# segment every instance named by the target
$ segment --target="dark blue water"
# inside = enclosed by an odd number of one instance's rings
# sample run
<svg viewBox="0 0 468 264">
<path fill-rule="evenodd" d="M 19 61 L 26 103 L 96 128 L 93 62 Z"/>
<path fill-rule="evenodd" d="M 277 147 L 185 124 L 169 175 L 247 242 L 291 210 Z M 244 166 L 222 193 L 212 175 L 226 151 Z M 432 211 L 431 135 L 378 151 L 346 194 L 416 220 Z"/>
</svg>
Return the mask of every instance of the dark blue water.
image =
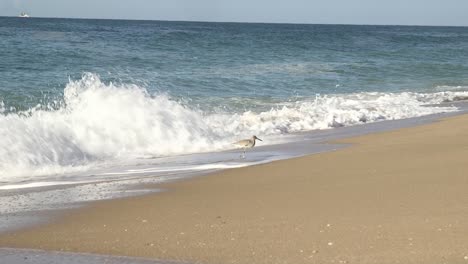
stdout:
<svg viewBox="0 0 468 264">
<path fill-rule="evenodd" d="M 270 24 L 213 23 L 105 20 L 44 19 L 0 18 L 0 97 L 6 104 L 24 109 L 36 104 L 47 94 L 61 93 L 70 79 L 79 79 L 84 72 L 97 73 L 105 83 L 110 81 L 136 84 L 144 87 L 149 91 L 164 91 L 173 96 L 194 99 L 202 97 L 254 97 L 284 100 L 296 96 L 313 96 L 317 94 L 334 94 L 364 92 L 432 91 L 438 86 L 468 86 L 468 28 L 460 27 L 357 26 L 335 25 L 292 25 Z"/>
<path fill-rule="evenodd" d="M 365 26 L 221 23 L 20 18 L 0 18 L 0 151 L 0 180 L 25 175 L 48 175 L 86 169 L 97 164 L 112 164 L 119 158 L 148 156 L 157 157 L 227 149 L 234 140 L 255 134 L 267 138 L 298 132 L 412 117 L 458 110 L 454 107 L 437 104 L 468 98 L 468 27 Z"/>
</svg>

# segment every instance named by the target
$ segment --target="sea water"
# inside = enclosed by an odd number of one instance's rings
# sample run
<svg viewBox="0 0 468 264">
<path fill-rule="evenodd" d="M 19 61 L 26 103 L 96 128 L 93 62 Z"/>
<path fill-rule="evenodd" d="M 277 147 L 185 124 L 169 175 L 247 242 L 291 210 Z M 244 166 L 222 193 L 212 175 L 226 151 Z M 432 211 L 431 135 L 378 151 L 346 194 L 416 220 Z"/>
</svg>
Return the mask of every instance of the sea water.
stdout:
<svg viewBox="0 0 468 264">
<path fill-rule="evenodd" d="M 64 19 L 31 18 L 27 19 L 2 17 L 0 21 L 0 189 L 7 190 L 21 188 L 133 178 L 152 175 L 179 175 L 185 172 L 238 167 L 288 157 L 274 148 L 257 152 L 240 161 L 238 151 L 229 151 L 234 141 L 256 135 L 264 140 L 258 144 L 264 146 L 297 141 L 304 132 L 329 130 L 389 120 L 397 120 L 458 111 L 458 106 L 449 103 L 468 99 L 468 27 L 371 26 L 223 23 Z"/>
</svg>

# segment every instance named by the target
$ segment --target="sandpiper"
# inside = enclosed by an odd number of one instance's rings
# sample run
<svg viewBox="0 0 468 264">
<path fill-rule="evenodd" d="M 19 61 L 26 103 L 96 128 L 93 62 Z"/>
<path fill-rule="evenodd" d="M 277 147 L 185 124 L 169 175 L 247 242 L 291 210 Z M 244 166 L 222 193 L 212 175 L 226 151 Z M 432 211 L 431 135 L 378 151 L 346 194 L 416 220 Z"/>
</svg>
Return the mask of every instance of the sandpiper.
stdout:
<svg viewBox="0 0 468 264">
<path fill-rule="evenodd" d="M 254 136 L 251 137 L 253 138 L 241 140 L 237 142 L 236 142 L 233 144 L 240 148 L 243 148 L 243 153 L 241 156 L 241 158 L 245 158 L 245 153 L 247 148 L 252 148 L 255 146 L 256 140 L 264 141 L 254 135 Z"/>
</svg>

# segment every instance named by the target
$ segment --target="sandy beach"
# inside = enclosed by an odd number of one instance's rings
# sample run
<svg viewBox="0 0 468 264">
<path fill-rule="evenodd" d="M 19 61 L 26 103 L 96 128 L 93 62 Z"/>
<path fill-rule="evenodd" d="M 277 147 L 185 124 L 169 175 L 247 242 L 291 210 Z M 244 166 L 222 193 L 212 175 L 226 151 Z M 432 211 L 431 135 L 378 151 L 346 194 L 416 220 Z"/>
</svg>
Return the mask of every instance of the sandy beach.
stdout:
<svg viewBox="0 0 468 264">
<path fill-rule="evenodd" d="M 244 168 L 228 170 L 222 172 L 155 187 L 167 189 L 165 192 L 145 196 L 97 202 L 81 209 L 68 211 L 63 217 L 50 224 L 0 236 L 0 247 L 13 247 L 132 256 L 213 264 L 242 263 L 295 263 L 468 263 L 468 114 L 445 119 L 431 124 L 348 139 L 340 142 L 353 144 L 341 150 Z"/>
</svg>

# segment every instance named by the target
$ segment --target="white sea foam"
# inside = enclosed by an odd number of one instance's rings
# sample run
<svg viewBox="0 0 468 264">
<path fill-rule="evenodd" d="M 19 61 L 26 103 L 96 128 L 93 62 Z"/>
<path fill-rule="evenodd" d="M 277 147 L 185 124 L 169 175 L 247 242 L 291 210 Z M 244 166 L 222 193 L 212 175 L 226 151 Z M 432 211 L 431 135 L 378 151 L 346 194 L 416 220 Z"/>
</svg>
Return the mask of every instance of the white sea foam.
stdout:
<svg viewBox="0 0 468 264">
<path fill-rule="evenodd" d="M 281 107 L 258 113 L 249 111 L 227 117 L 223 115 L 212 115 L 208 117 L 211 124 L 216 124 L 213 129 L 221 128 L 225 131 L 251 131 L 260 134 L 272 134 L 296 132 L 300 131 L 330 128 L 353 125 L 384 120 L 393 120 L 420 116 L 442 112 L 455 111 L 455 107 L 429 106 L 452 100 L 461 93 L 444 92 L 429 94 L 407 93 L 392 94 L 388 93 L 363 93 L 346 95 L 324 96 L 319 96 L 312 100 L 308 100 L 291 103 L 284 103 Z M 216 131 L 221 134 L 224 131 Z"/>
<path fill-rule="evenodd" d="M 40 181 L 38 182 L 33 182 L 21 184 L 16 184 L 6 185 L 0 186 L 0 190 L 5 190 L 22 189 L 51 186 L 64 185 L 66 185 L 79 184 L 84 182 L 79 182 L 69 181 L 65 182 L 61 181 L 51 182 L 44 182 Z"/>
<path fill-rule="evenodd" d="M 117 85 L 104 83 L 95 75 L 86 73 L 81 80 L 69 82 L 64 91 L 64 97 L 60 107 L 46 110 L 37 107 L 26 112 L 8 113 L 4 112 L 4 103 L 0 104 L 0 181 L 9 182 L 24 180 L 25 176 L 32 177 L 86 170 L 91 166 L 99 166 L 123 158 L 149 156 L 165 156 L 178 154 L 220 150 L 230 148 L 232 142 L 239 138 L 254 135 L 275 135 L 307 130 L 332 128 L 382 120 L 389 120 L 406 118 L 457 110 L 453 107 L 424 106 L 428 104 L 436 104 L 459 97 L 466 96 L 466 92 L 445 92 L 421 94 L 415 93 L 364 93 L 345 95 L 321 96 L 292 103 L 285 103 L 262 112 L 251 111 L 232 113 L 221 112 L 209 113 L 181 104 L 164 95 L 151 95 L 144 89 L 135 85 Z"/>
<path fill-rule="evenodd" d="M 145 90 L 135 86 L 116 86 L 102 83 L 98 77 L 89 73 L 78 81 L 71 81 L 64 90 L 64 106 L 55 111 L 34 109 L 24 113 L 1 115 L 0 120 L 0 177 L 30 174 L 35 175 L 62 173 L 66 171 L 86 169 L 86 165 L 93 162 L 101 162 L 124 156 L 155 155 L 169 155 L 178 153 L 195 152 L 220 148 L 222 144 L 212 132 L 201 113 L 189 109 L 162 95 L 151 97 Z"/>
</svg>

